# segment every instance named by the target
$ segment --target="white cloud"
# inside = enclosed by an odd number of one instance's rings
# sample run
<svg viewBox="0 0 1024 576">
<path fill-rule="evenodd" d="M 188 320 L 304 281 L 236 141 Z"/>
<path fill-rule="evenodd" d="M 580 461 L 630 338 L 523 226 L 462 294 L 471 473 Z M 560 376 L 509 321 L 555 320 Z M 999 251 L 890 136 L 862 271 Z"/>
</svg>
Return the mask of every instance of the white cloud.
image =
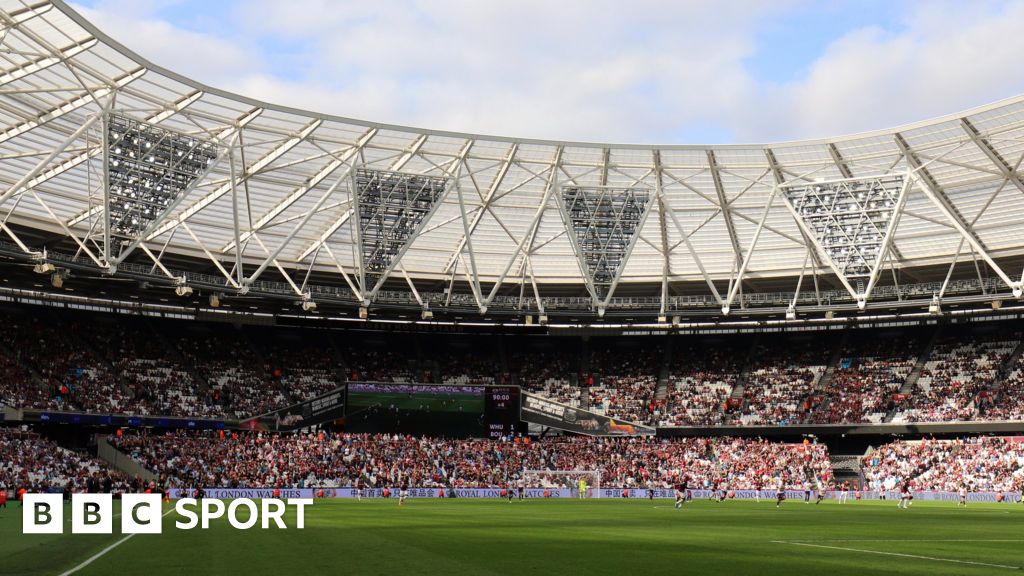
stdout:
<svg viewBox="0 0 1024 576">
<path fill-rule="evenodd" d="M 209 32 L 185 31 L 156 18 L 159 10 L 182 0 L 106 0 L 85 15 L 117 39 L 158 64 L 222 88 L 271 102 L 363 119 L 441 129 L 540 138 L 634 142 L 669 142 L 702 138 L 709 127 L 736 140 L 754 142 L 826 136 L 879 128 L 945 113 L 1023 92 L 1024 78 L 1012 71 L 1024 48 L 1024 0 L 1003 4 L 973 3 L 908 5 L 904 27 L 896 32 L 873 27 L 854 30 L 831 43 L 800 80 L 780 85 L 760 81 L 744 62 L 757 50 L 758 26 L 794 8 L 794 2 L 644 1 L 524 0 L 513 3 L 448 0 L 377 2 L 326 0 L 251 0 L 236 3 L 220 29 Z M 288 53 L 283 64 L 269 57 L 282 46 Z"/>
<path fill-rule="evenodd" d="M 1024 77 L 1014 72 L 1024 51 L 1024 2 L 1016 1 L 999 8 L 985 2 L 976 4 L 928 2 L 907 13 L 904 29 L 895 34 L 874 27 L 854 30 L 832 43 L 821 57 L 816 60 L 806 78 L 783 86 L 762 86 L 761 106 L 752 107 L 749 114 L 737 115 L 733 128 L 739 139 L 755 140 L 833 136 L 890 127 L 959 111 L 1023 93 Z"/>
</svg>

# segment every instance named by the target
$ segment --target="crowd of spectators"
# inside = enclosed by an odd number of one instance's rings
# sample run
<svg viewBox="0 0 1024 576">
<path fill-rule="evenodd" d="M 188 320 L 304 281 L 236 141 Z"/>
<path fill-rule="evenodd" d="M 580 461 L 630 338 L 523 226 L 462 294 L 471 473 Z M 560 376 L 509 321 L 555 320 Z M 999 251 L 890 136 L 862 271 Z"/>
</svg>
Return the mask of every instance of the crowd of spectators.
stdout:
<svg viewBox="0 0 1024 576">
<path fill-rule="evenodd" d="M 1024 488 L 1024 441 L 1019 437 L 972 437 L 958 440 L 943 440 L 899 441 L 883 445 L 863 459 L 862 469 L 869 488 L 876 490 L 894 490 L 907 481 L 913 490 L 928 490 L 957 492 L 962 489 L 969 491 L 1017 492 Z"/>
<path fill-rule="evenodd" d="M 30 492 L 59 491 L 76 492 L 92 491 L 123 492 L 130 480 L 123 474 L 109 470 L 103 461 L 66 449 L 31 431 L 8 427 L 0 429 L 0 490 L 11 490 L 24 489 Z M 90 485 L 90 479 L 100 483 L 97 487 Z"/>
<path fill-rule="evenodd" d="M 309 433 L 284 435 L 183 431 L 164 434 L 133 433 L 111 437 L 109 442 L 158 475 L 172 488 L 217 487 L 349 487 L 360 481 L 368 487 L 394 487 L 406 482 L 415 487 L 506 487 L 520 478 L 523 470 L 584 470 L 601 472 L 601 486 L 629 488 L 669 488 L 685 476 L 693 488 L 723 487 L 734 489 L 778 487 L 801 488 L 810 483 L 825 485 L 833 480 L 825 445 L 773 443 L 758 439 L 692 438 L 682 439 L 573 437 L 530 442 L 525 440 L 460 440 L 391 435 Z"/>
<path fill-rule="evenodd" d="M 1001 368 L 1020 341 L 999 335 L 993 337 L 972 339 L 948 338 L 936 344 L 911 392 L 908 400 L 894 417 L 892 422 L 921 422 L 966 421 L 973 420 L 992 403 L 991 389 Z"/>
<path fill-rule="evenodd" d="M 582 389 L 579 384 L 579 359 L 571 354 L 552 351 L 518 351 L 510 354 L 511 382 L 520 386 L 527 391 L 539 394 L 575 407 L 579 407 Z"/>
<path fill-rule="evenodd" d="M 872 338 L 849 347 L 845 350 L 825 393 L 826 401 L 810 415 L 813 423 L 854 423 L 865 422 L 880 423 L 896 405 L 895 395 L 899 392 L 922 352 L 922 343 L 914 335 L 898 339 Z"/>
<path fill-rule="evenodd" d="M 643 424 L 656 423 L 664 410 L 664 400 L 655 399 L 658 377 L 665 353 L 661 346 L 650 346 L 642 349 L 632 350 L 625 348 L 604 347 L 594 352 L 591 357 L 591 368 L 596 385 L 589 387 L 589 405 L 595 412 L 619 419 Z"/>
<path fill-rule="evenodd" d="M 726 403 L 741 375 L 741 354 L 731 348 L 723 346 L 708 347 L 695 343 L 684 345 L 681 341 L 675 346 L 670 363 L 668 386 L 665 409 L 659 420 L 661 426 L 696 426 L 719 425 L 727 421 Z"/>
<path fill-rule="evenodd" d="M 760 345 L 755 351 L 743 391 L 743 404 L 739 416 L 739 423 L 746 425 L 788 425 L 800 422 L 821 398 L 815 391 L 819 380 L 826 369 L 830 352 L 830 347 L 812 343 L 802 346 L 772 346 Z"/>
</svg>

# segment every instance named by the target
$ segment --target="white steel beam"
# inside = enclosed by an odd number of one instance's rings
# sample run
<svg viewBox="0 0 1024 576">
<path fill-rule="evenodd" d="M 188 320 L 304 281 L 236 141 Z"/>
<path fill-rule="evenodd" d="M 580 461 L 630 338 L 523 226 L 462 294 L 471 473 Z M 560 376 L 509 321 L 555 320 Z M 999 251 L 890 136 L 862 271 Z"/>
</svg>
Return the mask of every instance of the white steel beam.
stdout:
<svg viewBox="0 0 1024 576">
<path fill-rule="evenodd" d="M 231 193 L 233 187 L 242 184 L 284 155 L 316 129 L 322 121 L 318 119 L 307 125 L 294 136 L 283 142 L 246 168 L 235 182 L 226 182 L 189 206 L 177 217 L 164 223 L 153 231 L 147 239 L 151 239 L 159 236 L 182 223 L 218 200 L 225 195 Z M 245 126 L 259 115 L 264 109 L 258 108 L 237 123 L 235 128 L 236 132 L 242 132 Z"/>
<path fill-rule="evenodd" d="M 347 210 L 321 233 L 316 240 L 304 248 L 297 257 L 295 261 L 300 261 L 304 260 L 328 240 L 339 229 L 349 220 L 354 211 L 352 208 Z M 425 134 L 417 138 L 414 142 L 388 169 L 388 171 L 400 171 L 408 161 L 412 159 L 426 141 L 428 136 Z M 356 191 L 352 190 L 353 197 L 355 197 Z"/>
<path fill-rule="evenodd" d="M 372 128 L 361 137 L 356 145 L 339 156 L 334 156 L 330 162 L 325 165 L 301 186 L 295 189 L 253 224 L 250 230 L 241 233 L 240 242 L 244 243 L 254 234 L 266 227 L 291 206 L 314 189 L 338 169 L 345 165 L 349 164 L 352 159 L 377 132 L 377 128 Z M 220 252 L 227 252 L 234 248 L 236 242 L 232 241 L 222 248 Z"/>
<path fill-rule="evenodd" d="M 984 245 L 972 230 L 966 226 L 958 210 L 949 200 L 942 189 L 917 157 L 901 134 L 895 133 L 894 138 L 912 171 L 913 178 L 920 183 L 922 189 L 926 195 L 960 234 L 981 256 L 1012 291 L 1017 298 L 1022 294 L 1022 283 L 1011 279 L 993 259 Z"/>
<path fill-rule="evenodd" d="M 524 248 L 528 243 L 532 244 L 534 238 L 542 217 L 548 205 L 551 194 L 557 183 L 557 173 L 560 168 L 564 146 L 559 145 L 556 150 L 550 167 L 550 171 L 541 201 L 538 205 L 527 234 L 525 234 L 515 249 L 510 255 L 509 259 L 484 302 L 485 307 L 493 300 L 515 262 L 521 253 L 525 258 L 529 258 L 529 252 L 524 252 Z"/>
<path fill-rule="evenodd" d="M 146 74 L 146 68 L 140 67 L 113 80 L 111 85 L 77 96 L 41 113 L 35 118 L 10 127 L 0 133 L 0 144 L 74 111 L 93 103 L 98 99 L 112 94 L 118 89 L 129 84 Z"/>
</svg>

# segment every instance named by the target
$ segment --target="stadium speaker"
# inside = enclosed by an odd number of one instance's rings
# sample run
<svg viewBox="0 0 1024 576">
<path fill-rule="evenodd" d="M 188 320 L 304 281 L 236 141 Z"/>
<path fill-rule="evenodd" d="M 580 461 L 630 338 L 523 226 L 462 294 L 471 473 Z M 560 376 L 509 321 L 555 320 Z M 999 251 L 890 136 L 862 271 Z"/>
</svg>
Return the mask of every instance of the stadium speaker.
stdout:
<svg viewBox="0 0 1024 576">
<path fill-rule="evenodd" d="M 303 310 L 304 311 L 308 312 L 316 310 L 317 306 L 316 302 L 309 300 L 304 300 L 301 305 Z"/>
<path fill-rule="evenodd" d="M 368 309 L 364 306 L 363 306 L 359 308 L 359 312 L 358 312 L 360 320 L 361 319 L 367 319 L 368 315 Z"/>
<path fill-rule="evenodd" d="M 210 307 L 214 308 L 218 308 L 220 305 L 220 298 L 218 294 L 214 293 L 215 294 L 210 294 L 209 299 L 209 303 Z"/>
<path fill-rule="evenodd" d="M 55 271 L 55 267 L 53 264 L 46 262 L 42 262 L 35 265 L 33 269 L 35 273 L 42 274 L 47 274 Z"/>
<path fill-rule="evenodd" d="M 545 314 L 540 314 L 538 318 L 539 324 L 544 325 L 548 324 L 548 316 Z"/>
<path fill-rule="evenodd" d="M 659 315 L 661 316 L 658 316 L 657 321 L 659 324 L 666 324 L 668 320 L 667 316 L 663 315 Z"/>
<path fill-rule="evenodd" d="M 526 315 L 524 318 L 524 322 L 526 326 L 531 326 L 534 324 L 534 320 L 532 315 Z"/>
<path fill-rule="evenodd" d="M 51 275 L 51 283 L 54 288 L 62 288 L 64 279 L 63 275 L 59 272 L 57 272 Z"/>
<path fill-rule="evenodd" d="M 834 318 L 834 312 L 830 310 L 825 312 L 825 319 L 828 320 L 833 320 Z"/>
<path fill-rule="evenodd" d="M 991 307 L 993 310 L 997 310 L 1001 309 L 1003 303 L 1002 300 L 993 300 L 991 303 Z"/>
<path fill-rule="evenodd" d="M 681 317 L 679 316 L 673 316 L 672 319 L 672 324 L 674 327 L 678 327 L 681 323 Z"/>
<path fill-rule="evenodd" d="M 193 291 L 192 287 L 182 285 L 175 288 L 175 292 L 177 296 L 183 297 L 192 295 Z"/>
<path fill-rule="evenodd" d="M 421 319 L 425 320 L 429 320 L 433 319 L 433 312 L 427 309 L 423 309 L 421 313 Z"/>
<path fill-rule="evenodd" d="M 939 299 L 936 297 L 930 302 L 928 309 L 929 314 L 936 315 L 941 315 L 941 308 Z"/>
<path fill-rule="evenodd" d="M 785 317 L 787 321 L 791 321 L 796 320 L 796 313 L 795 308 L 791 307 L 786 310 Z"/>
</svg>

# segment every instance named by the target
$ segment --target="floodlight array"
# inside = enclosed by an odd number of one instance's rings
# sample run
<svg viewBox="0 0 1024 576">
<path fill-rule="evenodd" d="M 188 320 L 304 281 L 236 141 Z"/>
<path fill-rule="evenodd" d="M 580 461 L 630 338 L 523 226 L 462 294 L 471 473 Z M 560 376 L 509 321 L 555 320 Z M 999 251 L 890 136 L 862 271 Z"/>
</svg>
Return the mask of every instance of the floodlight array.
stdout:
<svg viewBox="0 0 1024 576">
<path fill-rule="evenodd" d="M 109 192 L 110 234 L 114 236 L 134 239 L 147 229 L 152 222 L 157 219 L 198 179 L 210 169 L 221 150 L 219 146 L 209 141 L 178 133 L 117 114 L 109 114 L 106 122 L 107 140 L 107 180 Z"/>
<path fill-rule="evenodd" d="M 648 189 L 630 188 L 565 186 L 561 193 L 564 209 L 576 239 L 575 244 L 579 251 L 578 255 L 598 297 L 605 298 L 620 273 L 634 236 L 642 223 L 646 207 L 650 199 Z"/>
<path fill-rule="evenodd" d="M 441 176 L 431 176 L 358 168 L 355 177 L 358 204 L 359 228 L 364 273 L 371 282 L 385 274 L 415 234 L 435 205 L 443 196 L 449 183 L 449 178 Z"/>
<path fill-rule="evenodd" d="M 847 279 L 868 279 L 880 263 L 884 241 L 903 189 L 904 177 L 900 175 L 890 177 L 811 184 L 802 186 L 784 188 L 784 194 L 821 249 Z"/>
</svg>

